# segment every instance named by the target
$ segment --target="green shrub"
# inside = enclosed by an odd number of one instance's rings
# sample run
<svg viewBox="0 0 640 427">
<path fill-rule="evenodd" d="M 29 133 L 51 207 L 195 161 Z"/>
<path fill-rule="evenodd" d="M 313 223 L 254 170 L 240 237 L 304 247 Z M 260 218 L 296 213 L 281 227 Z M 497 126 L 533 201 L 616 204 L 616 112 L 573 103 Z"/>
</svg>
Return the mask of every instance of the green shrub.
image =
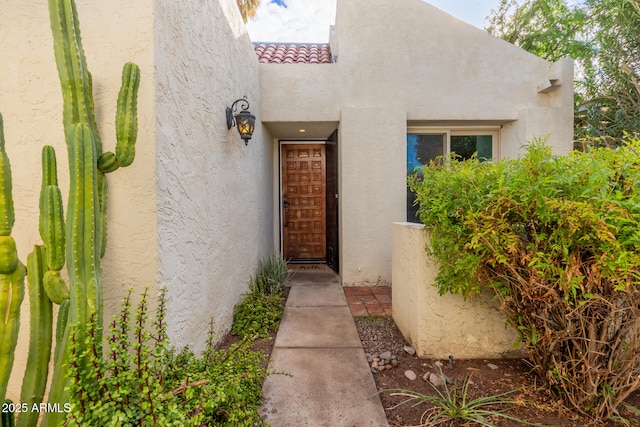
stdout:
<svg viewBox="0 0 640 427">
<path fill-rule="evenodd" d="M 184 425 L 203 426 L 249 426 L 264 425 L 258 414 L 262 393 L 262 384 L 268 374 L 265 368 L 265 357 L 263 353 L 250 350 L 254 341 L 246 339 L 227 348 L 214 351 L 211 343 L 201 357 L 197 357 L 187 346 L 178 353 L 172 351 L 168 353 L 168 361 L 164 378 L 167 384 L 167 388 L 174 397 L 179 407 L 183 407 L 189 419 Z"/>
<path fill-rule="evenodd" d="M 278 253 L 274 253 L 269 257 L 259 261 L 256 276 L 251 279 L 249 286 L 252 293 L 262 293 L 268 295 L 273 295 L 281 293 L 285 282 L 290 275 L 286 262 Z"/>
<path fill-rule="evenodd" d="M 235 308 L 232 330 L 232 334 L 244 337 L 254 335 L 261 337 L 266 337 L 271 332 L 277 330 L 284 311 L 284 299 L 280 294 L 270 295 L 257 292 L 252 292 Z"/>
<path fill-rule="evenodd" d="M 251 351 L 251 340 L 244 340 L 227 350 L 214 350 L 213 325 L 211 321 L 206 349 L 199 358 L 187 346 L 179 352 L 169 346 L 165 321 L 165 290 L 161 294 L 152 332 L 147 329 L 148 316 L 146 291 L 131 318 L 131 290 L 124 300 L 120 314 L 114 317 L 107 340 L 109 349 L 103 359 L 102 344 L 97 338 L 99 325 L 91 323 L 84 347 L 82 347 L 73 339 L 69 366 L 71 410 L 64 425 L 73 426 L 216 426 L 223 425 L 246 426 L 263 425 L 258 415 L 262 384 L 267 375 L 263 353 Z M 86 348 L 82 353 L 75 353 L 79 348 Z"/>
<path fill-rule="evenodd" d="M 284 300 L 282 293 L 284 284 L 290 275 L 286 262 L 277 252 L 269 257 L 259 261 L 256 275 L 250 279 L 249 286 L 250 293 L 245 298 L 235 309 L 232 330 L 232 334 L 244 337 L 256 335 L 260 337 L 266 337 L 269 333 L 277 330 L 284 311 Z"/>
<path fill-rule="evenodd" d="M 462 162 L 452 159 L 425 167 L 423 182 L 411 182 L 420 205 L 419 217 L 430 230 L 430 253 L 439 261 L 440 269 L 437 280 L 440 291 L 472 296 L 485 286 L 494 290 L 509 321 L 519 332 L 540 375 L 550 389 L 576 409 L 597 419 L 609 418 L 624 399 L 640 386 L 640 190 L 640 141 L 634 139 L 618 149 L 595 149 L 587 153 L 573 152 L 566 156 L 553 156 L 550 148 L 539 141 L 532 142 L 523 158 L 483 164 L 476 159 Z"/>
</svg>

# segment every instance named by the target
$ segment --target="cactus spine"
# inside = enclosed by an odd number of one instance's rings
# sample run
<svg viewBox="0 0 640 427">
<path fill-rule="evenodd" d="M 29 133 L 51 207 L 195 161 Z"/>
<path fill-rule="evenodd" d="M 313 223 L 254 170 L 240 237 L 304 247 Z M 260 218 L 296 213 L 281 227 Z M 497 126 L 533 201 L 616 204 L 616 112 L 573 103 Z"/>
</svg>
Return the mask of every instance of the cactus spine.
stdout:
<svg viewBox="0 0 640 427">
<path fill-rule="evenodd" d="M 63 96 L 63 125 L 69 163 L 70 183 L 66 223 L 63 216 L 61 193 L 57 181 L 55 155 L 52 147 L 44 146 L 39 230 L 45 246 L 37 246 L 28 258 L 32 327 L 27 371 L 23 387 L 23 402 L 41 400 L 51 352 L 52 321 L 51 316 L 51 302 L 60 303 L 56 332 L 53 378 L 49 395 L 49 403 L 66 403 L 66 368 L 69 358 L 70 329 L 72 324 L 77 342 L 83 345 L 88 323 L 93 316 L 102 324 L 102 293 L 100 261 L 106 245 L 107 173 L 131 164 L 134 160 L 137 129 L 137 94 L 140 77 L 139 67 L 131 63 L 125 64 L 122 75 L 122 86 L 118 96 L 116 120 L 116 151 L 103 153 L 95 118 L 91 75 L 88 71 L 82 46 L 75 0 L 48 0 L 55 55 Z M 0 115 L 0 401 L 4 400 L 18 334 L 20 305 L 24 294 L 25 266 L 18 260 L 15 242 L 10 235 L 14 220 L 10 166 L 4 147 L 3 123 Z M 59 426 L 63 420 L 65 413 L 46 413 L 41 426 Z M 24 426 L 35 426 L 36 420 L 21 416 L 17 423 Z M 59 273 L 66 263 L 69 280 L 69 288 Z"/>
</svg>

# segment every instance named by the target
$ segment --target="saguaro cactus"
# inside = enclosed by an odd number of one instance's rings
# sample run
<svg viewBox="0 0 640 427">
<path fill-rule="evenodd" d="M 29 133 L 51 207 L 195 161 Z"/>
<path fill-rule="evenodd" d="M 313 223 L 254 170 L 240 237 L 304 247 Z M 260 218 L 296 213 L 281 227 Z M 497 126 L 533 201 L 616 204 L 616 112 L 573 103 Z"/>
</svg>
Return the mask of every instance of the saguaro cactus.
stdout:
<svg viewBox="0 0 640 427">
<path fill-rule="evenodd" d="M 31 410 L 33 404 L 40 404 L 45 393 L 52 340 L 52 303 L 44 289 L 43 280 L 46 258 L 46 250 L 44 246 L 36 245 L 33 252 L 27 256 L 27 266 L 28 288 L 30 308 L 30 334 L 29 353 L 20 398 L 20 403 L 25 404 Z M 19 415 L 17 426 L 23 427 L 35 426 L 39 416 L 39 412 L 29 410 Z"/>
<path fill-rule="evenodd" d="M 129 166 L 134 159 L 137 130 L 137 97 L 140 75 L 138 66 L 129 62 L 123 66 L 122 85 L 118 97 L 116 119 L 116 152 L 102 152 L 102 144 L 95 119 L 91 75 L 88 71 L 82 45 L 75 2 L 71 0 L 49 0 L 49 7 L 55 55 L 63 96 L 63 121 L 66 138 L 70 172 L 70 185 L 65 232 L 66 238 L 66 257 L 70 294 L 69 318 L 60 345 L 65 347 L 55 351 L 59 357 L 55 364 L 54 377 L 49 398 L 51 402 L 65 403 L 65 375 L 68 355 L 65 349 L 69 339 L 69 325 L 80 325 L 75 333 L 77 342 L 84 343 L 85 328 L 93 314 L 98 318 L 98 324 L 102 324 L 102 291 L 100 263 L 106 243 L 106 195 L 107 183 L 105 173 L 111 172 L 122 166 Z M 64 414 L 52 413 L 45 417 L 46 425 L 58 425 Z"/>
<path fill-rule="evenodd" d="M 14 222 L 14 215 L 10 164 L 5 149 L 5 145 L 2 116 L 0 115 L 0 262 L 0 402 L 4 401 L 9 378 L 14 359 L 14 352 L 18 337 L 20 308 L 24 295 L 24 284 L 25 268 L 18 258 L 15 240 L 10 235 Z"/>
<path fill-rule="evenodd" d="M 64 300 L 69 298 L 69 291 L 66 284 L 59 274 L 65 263 L 65 232 L 61 193 L 57 183 L 57 167 L 54 149 L 50 146 L 44 146 L 42 153 L 42 183 L 40 197 L 40 235 L 47 249 L 46 254 L 46 266 L 43 281 L 44 288 L 51 301 L 60 305 Z"/>
<path fill-rule="evenodd" d="M 50 356 L 52 336 L 51 301 L 60 305 L 57 327 L 53 377 L 48 402 L 63 404 L 69 400 L 65 397 L 66 372 L 69 356 L 67 348 L 72 324 L 77 342 L 83 345 L 88 323 L 94 315 L 102 323 L 102 293 L 100 259 L 104 255 L 106 232 L 107 173 L 131 164 L 134 158 L 137 129 L 137 94 L 140 77 L 139 67 L 131 63 L 125 64 L 122 75 L 122 84 L 117 103 L 115 152 L 102 153 L 102 144 L 95 119 L 91 75 L 88 71 L 81 40 L 75 0 L 48 0 L 55 55 L 63 96 L 63 123 L 69 161 L 70 182 L 66 222 L 63 217 L 61 193 L 58 187 L 54 149 L 48 146 L 43 149 L 43 173 L 40 197 L 40 220 L 39 229 L 44 245 L 37 246 L 29 257 L 29 282 L 32 328 L 27 372 L 23 386 L 23 399 L 36 402 L 42 399 Z M 14 220 L 10 166 L 4 147 L 3 123 L 0 115 L 0 402 L 4 399 L 13 361 L 19 326 L 19 309 L 24 293 L 25 266 L 18 260 L 15 242 L 10 235 Z M 45 415 L 42 426 L 58 426 L 65 417 L 65 413 L 53 412 Z M 18 419 L 18 425 L 34 426 L 38 418 L 25 416 Z M 69 280 L 69 288 L 59 274 L 66 263 Z"/>
</svg>

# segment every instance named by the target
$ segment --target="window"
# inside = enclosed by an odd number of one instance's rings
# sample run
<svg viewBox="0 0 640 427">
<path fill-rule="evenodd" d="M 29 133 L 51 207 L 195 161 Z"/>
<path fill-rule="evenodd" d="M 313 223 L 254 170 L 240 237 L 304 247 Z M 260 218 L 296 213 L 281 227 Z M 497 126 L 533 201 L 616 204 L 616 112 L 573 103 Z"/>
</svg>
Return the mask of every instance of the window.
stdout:
<svg viewBox="0 0 640 427">
<path fill-rule="evenodd" d="M 498 148 L 498 128 L 493 128 L 487 129 L 449 129 L 445 130 L 429 129 L 409 129 L 407 136 L 407 177 L 421 174 L 420 169 L 431 161 L 451 153 L 455 153 L 463 159 L 470 159 L 475 152 L 481 161 L 499 157 Z M 416 195 L 407 186 L 407 222 L 420 222 L 417 215 L 418 206 L 414 206 Z"/>
</svg>

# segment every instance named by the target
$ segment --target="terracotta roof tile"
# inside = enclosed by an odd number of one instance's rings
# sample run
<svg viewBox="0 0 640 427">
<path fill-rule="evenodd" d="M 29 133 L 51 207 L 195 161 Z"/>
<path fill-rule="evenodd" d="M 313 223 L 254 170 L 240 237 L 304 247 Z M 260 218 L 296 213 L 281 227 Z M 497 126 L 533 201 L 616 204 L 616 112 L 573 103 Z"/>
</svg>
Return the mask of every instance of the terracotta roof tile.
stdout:
<svg viewBox="0 0 640 427">
<path fill-rule="evenodd" d="M 321 64 L 332 63 L 332 58 L 330 48 L 328 44 L 314 44 L 294 43 L 284 44 L 262 43 L 255 43 L 254 49 L 260 63 L 296 63 Z"/>
</svg>

